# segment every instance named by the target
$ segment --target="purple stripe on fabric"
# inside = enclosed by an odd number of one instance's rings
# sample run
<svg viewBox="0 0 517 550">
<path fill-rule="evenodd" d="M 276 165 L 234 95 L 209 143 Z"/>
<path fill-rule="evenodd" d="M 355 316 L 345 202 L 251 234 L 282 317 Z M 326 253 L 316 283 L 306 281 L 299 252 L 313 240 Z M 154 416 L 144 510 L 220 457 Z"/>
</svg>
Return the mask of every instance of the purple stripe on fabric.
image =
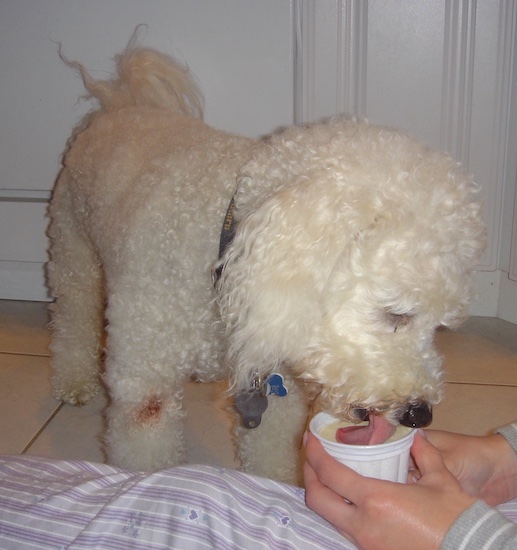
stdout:
<svg viewBox="0 0 517 550">
<path fill-rule="evenodd" d="M 0 500 L 0 508 L 6 511 L 10 511 L 14 513 L 26 516 L 31 516 L 35 518 L 58 521 L 58 518 L 64 517 L 66 512 L 66 520 L 61 522 L 73 526 L 82 527 L 88 523 L 92 517 L 92 513 L 86 513 L 72 512 L 67 510 L 65 513 L 57 507 L 51 508 L 44 504 L 40 504 L 33 506 L 21 505 L 17 505 L 10 502 L 6 503 L 4 500 Z"/>
<path fill-rule="evenodd" d="M 37 530 L 25 525 L 22 527 L 12 526 L 14 525 L 0 522 L 0 544 L 4 535 L 8 535 L 10 538 L 18 543 L 22 541 L 28 541 L 39 544 L 47 544 L 56 548 L 67 545 L 71 542 L 71 538 L 66 536 L 54 533 L 50 533 L 42 530 Z"/>
</svg>

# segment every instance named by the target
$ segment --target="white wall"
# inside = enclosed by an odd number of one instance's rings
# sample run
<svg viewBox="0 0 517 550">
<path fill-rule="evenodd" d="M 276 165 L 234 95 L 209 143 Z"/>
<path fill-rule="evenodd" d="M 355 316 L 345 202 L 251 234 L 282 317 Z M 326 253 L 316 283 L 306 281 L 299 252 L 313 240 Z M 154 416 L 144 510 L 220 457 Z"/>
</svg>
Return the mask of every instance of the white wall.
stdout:
<svg viewBox="0 0 517 550">
<path fill-rule="evenodd" d="M 60 156 L 71 129 L 88 108 L 86 102 L 78 102 L 78 97 L 85 92 L 80 78 L 60 61 L 57 44 L 62 43 L 63 52 L 68 58 L 82 61 L 96 77 L 103 78 L 112 70 L 112 57 L 124 48 L 137 25 L 144 23 L 149 27 L 142 34 L 141 44 L 159 49 L 187 62 L 200 81 L 206 98 L 206 121 L 227 130 L 257 136 L 270 132 L 278 126 L 292 123 L 293 102 L 292 83 L 291 8 L 289 0 L 88 0 L 1 0 L 0 5 L 0 207 L 0 298 L 43 300 L 47 298 L 43 274 L 43 264 L 46 260 L 45 214 L 47 201 L 59 168 Z"/>
<path fill-rule="evenodd" d="M 82 61 L 97 78 L 109 74 L 112 56 L 123 48 L 138 23 L 149 25 L 141 41 L 188 62 L 206 95 L 206 119 L 211 125 L 257 137 L 291 122 L 309 121 L 341 111 L 365 115 L 373 121 L 403 127 L 436 146 L 447 149 L 467 166 L 482 186 L 490 242 L 477 277 L 480 297 L 472 313 L 497 316 L 517 322 L 517 227 L 514 231 L 517 136 L 517 84 L 514 71 L 517 6 L 512 0 L 303 0 L 3 0 L 0 4 L 0 217 L 0 298 L 46 299 L 42 264 L 46 260 L 45 205 L 59 167 L 59 157 L 71 128 L 88 106 L 75 100 L 83 92 L 81 80 L 59 61 L 56 42 L 61 42 L 65 56 Z"/>
</svg>

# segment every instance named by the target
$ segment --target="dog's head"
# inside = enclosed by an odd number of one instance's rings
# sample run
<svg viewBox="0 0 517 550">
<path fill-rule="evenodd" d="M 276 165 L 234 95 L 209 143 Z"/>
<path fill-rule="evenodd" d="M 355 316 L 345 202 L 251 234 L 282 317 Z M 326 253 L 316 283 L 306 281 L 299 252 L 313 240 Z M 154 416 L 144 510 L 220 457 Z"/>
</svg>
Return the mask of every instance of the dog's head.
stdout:
<svg viewBox="0 0 517 550">
<path fill-rule="evenodd" d="M 382 415 L 391 422 L 418 426 L 430 423 L 432 407 L 442 396 L 441 362 L 432 343 L 437 326 L 456 326 L 464 319 L 472 296 L 472 272 L 484 247 L 485 235 L 479 204 L 472 199 L 477 186 L 448 155 L 432 150 L 403 133 L 359 122 L 343 120 L 301 128 L 291 128 L 261 144 L 254 158 L 241 170 L 236 197 L 237 234 L 223 259 L 224 268 L 218 288 L 218 301 L 229 338 L 229 357 L 234 369 L 235 389 L 248 388 L 255 373 L 265 375 L 283 363 L 288 364 L 298 376 L 321 386 L 321 404 L 329 412 L 356 420 L 371 413 Z"/>
</svg>

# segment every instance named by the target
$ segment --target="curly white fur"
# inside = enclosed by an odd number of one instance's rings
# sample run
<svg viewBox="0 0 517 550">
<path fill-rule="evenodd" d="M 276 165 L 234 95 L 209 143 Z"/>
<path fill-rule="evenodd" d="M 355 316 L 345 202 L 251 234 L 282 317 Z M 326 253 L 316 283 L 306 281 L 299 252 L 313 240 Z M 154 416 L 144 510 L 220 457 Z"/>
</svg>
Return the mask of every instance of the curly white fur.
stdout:
<svg viewBox="0 0 517 550">
<path fill-rule="evenodd" d="M 449 156 L 428 148 L 402 133 L 356 121 L 338 120 L 308 128 L 293 128 L 273 137 L 254 153 L 254 159 L 241 169 L 235 215 L 242 218 L 237 235 L 226 256 L 219 300 L 222 316 L 228 328 L 236 385 L 245 388 L 256 371 L 263 375 L 287 361 L 302 378 L 321 383 L 334 411 L 344 412 L 349 406 L 382 409 L 421 397 L 431 404 L 440 400 L 439 361 L 432 347 L 433 331 L 438 325 L 455 326 L 464 319 L 472 292 L 470 276 L 484 243 L 478 203 L 469 201 L 477 187 Z"/>
<path fill-rule="evenodd" d="M 131 48 L 118 57 L 118 76 L 109 82 L 94 82 L 78 63 L 88 92 L 99 100 L 100 108 L 86 116 L 72 135 L 51 204 L 49 283 L 53 296 L 53 380 L 55 396 L 75 405 L 93 399 L 101 384 L 99 372 L 103 323 L 108 322 L 104 381 L 110 393 L 106 445 L 109 461 L 131 468 L 154 469 L 179 463 L 184 459 L 182 388 L 188 376 L 210 381 L 229 376 L 234 391 L 249 388 L 252 378 L 275 370 L 285 374 L 290 397 L 273 399 L 260 427 L 252 431 L 236 428 L 243 468 L 264 475 L 293 481 L 298 465 L 298 443 L 303 431 L 310 395 L 321 389 L 321 407 L 352 418 L 357 409 L 366 409 L 397 422 L 408 402 L 438 403 L 442 392 L 440 360 L 433 347 L 433 333 L 439 325 L 454 326 L 465 317 L 472 294 L 471 275 L 485 243 L 475 184 L 448 155 L 432 150 L 402 132 L 344 118 L 309 126 L 289 128 L 261 141 L 230 135 L 207 126 L 201 120 L 201 96 L 185 68 L 158 52 Z M 237 231 L 221 262 L 224 267 L 215 298 L 210 272 L 217 262 L 219 232 L 228 203 L 235 192 Z"/>
</svg>

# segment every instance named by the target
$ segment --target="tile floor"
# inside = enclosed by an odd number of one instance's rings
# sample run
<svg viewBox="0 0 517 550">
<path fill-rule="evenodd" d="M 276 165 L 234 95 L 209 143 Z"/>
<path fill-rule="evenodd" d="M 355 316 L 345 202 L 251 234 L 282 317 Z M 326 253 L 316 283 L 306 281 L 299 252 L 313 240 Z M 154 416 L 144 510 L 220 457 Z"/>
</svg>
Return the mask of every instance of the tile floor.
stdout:
<svg viewBox="0 0 517 550">
<path fill-rule="evenodd" d="M 14 454 L 25 453 L 49 457 L 103 461 L 100 440 L 103 424 L 102 411 L 106 403 L 104 396 L 80 409 L 61 404 L 51 397 L 49 382 L 50 372 L 46 307 L 44 303 L 0 301 L 0 454 Z M 444 356 L 447 385 L 445 400 L 435 409 L 433 427 L 473 434 L 482 434 L 499 426 L 517 419 L 517 326 L 497 319 L 473 317 L 459 332 L 438 331 L 436 339 L 438 347 Z M 224 411 L 223 384 L 190 384 L 186 389 L 188 417 L 187 436 L 189 461 L 231 467 L 235 466 L 229 431 L 229 418 Z"/>
</svg>

